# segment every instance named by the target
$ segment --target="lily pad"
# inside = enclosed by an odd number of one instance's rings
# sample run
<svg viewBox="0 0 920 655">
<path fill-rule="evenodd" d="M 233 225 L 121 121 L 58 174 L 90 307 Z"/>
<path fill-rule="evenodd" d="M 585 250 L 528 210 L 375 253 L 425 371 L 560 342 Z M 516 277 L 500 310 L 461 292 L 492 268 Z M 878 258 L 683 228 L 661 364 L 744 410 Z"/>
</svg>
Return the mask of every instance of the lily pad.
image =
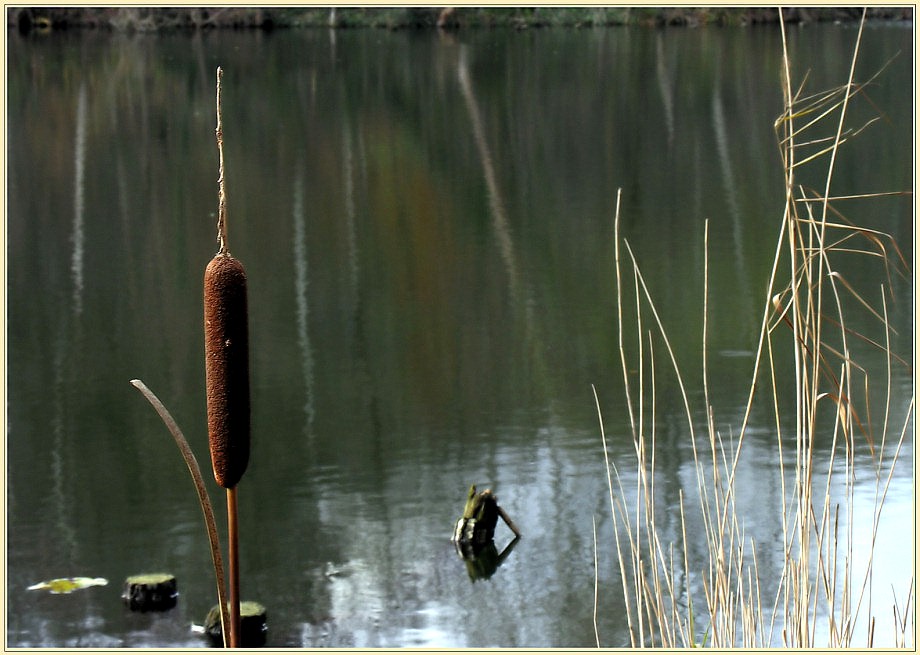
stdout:
<svg viewBox="0 0 920 655">
<path fill-rule="evenodd" d="M 68 578 L 59 578 L 37 583 L 28 587 L 27 590 L 47 590 L 53 594 L 68 594 L 76 590 L 94 586 L 100 586 L 107 585 L 108 581 L 103 578 L 74 577 Z"/>
</svg>

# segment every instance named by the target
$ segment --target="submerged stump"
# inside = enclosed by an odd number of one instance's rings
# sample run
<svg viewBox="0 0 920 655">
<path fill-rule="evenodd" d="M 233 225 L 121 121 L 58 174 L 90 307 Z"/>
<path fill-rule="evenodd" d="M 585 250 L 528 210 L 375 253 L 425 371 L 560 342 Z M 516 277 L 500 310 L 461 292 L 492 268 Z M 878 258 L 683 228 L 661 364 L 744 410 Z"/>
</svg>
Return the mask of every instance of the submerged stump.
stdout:
<svg viewBox="0 0 920 655">
<path fill-rule="evenodd" d="M 239 646 L 243 648 L 250 648 L 263 646 L 266 641 L 267 629 L 267 615 L 266 608 L 258 602 L 250 601 L 242 601 L 240 605 L 241 627 L 240 641 Z M 216 647 L 224 644 L 221 622 L 220 606 L 215 604 L 207 614 L 204 627 L 205 633 Z"/>
<path fill-rule="evenodd" d="M 174 575 L 166 573 L 153 573 L 151 574 L 140 574 L 126 578 L 122 597 L 128 607 L 133 611 L 160 611 L 170 609 L 176 605 L 178 595 L 176 579 Z"/>
<path fill-rule="evenodd" d="M 493 541 L 498 518 L 502 518 L 518 539 L 522 535 L 513 522 L 499 505 L 497 498 L 489 488 L 478 493 L 474 484 L 469 489 L 467 499 L 462 517 L 457 521 L 452 539 L 462 556 L 474 555 L 485 546 Z"/>
</svg>

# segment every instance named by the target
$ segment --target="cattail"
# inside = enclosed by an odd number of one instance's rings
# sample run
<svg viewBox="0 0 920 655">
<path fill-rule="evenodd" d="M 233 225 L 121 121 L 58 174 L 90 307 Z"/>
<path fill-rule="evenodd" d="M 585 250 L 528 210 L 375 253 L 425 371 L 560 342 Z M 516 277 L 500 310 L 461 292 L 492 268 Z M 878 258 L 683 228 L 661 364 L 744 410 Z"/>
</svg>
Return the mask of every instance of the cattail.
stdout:
<svg viewBox="0 0 920 655">
<path fill-rule="evenodd" d="M 204 278 L 204 301 L 207 408 L 209 440 L 214 476 L 219 486 L 230 489 L 236 486 L 247 468 L 250 448 L 250 408 L 246 276 L 242 264 L 228 254 L 218 252 L 207 266 Z"/>
</svg>

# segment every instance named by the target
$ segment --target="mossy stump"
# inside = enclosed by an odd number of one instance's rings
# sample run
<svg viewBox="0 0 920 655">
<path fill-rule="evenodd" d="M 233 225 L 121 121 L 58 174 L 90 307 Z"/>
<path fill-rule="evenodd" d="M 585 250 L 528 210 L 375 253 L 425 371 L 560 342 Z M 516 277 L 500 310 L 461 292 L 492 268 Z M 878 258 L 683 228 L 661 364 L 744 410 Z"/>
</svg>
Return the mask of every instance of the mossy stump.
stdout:
<svg viewBox="0 0 920 655">
<path fill-rule="evenodd" d="M 239 646 L 243 648 L 251 648 L 263 646 L 266 642 L 267 628 L 267 615 L 266 608 L 258 602 L 250 601 L 240 602 L 241 630 Z M 204 623 L 205 632 L 215 646 L 223 646 L 223 637 L 219 605 L 214 605 L 208 613 Z"/>
<path fill-rule="evenodd" d="M 496 498 L 490 489 L 477 493 L 475 484 L 469 490 L 462 517 L 458 520 L 455 530 L 453 540 L 458 543 L 479 546 L 484 545 L 493 540 L 498 517 L 498 506 Z"/>
<path fill-rule="evenodd" d="M 176 606 L 178 594 L 176 577 L 171 574 L 165 573 L 154 573 L 150 574 L 140 574 L 126 578 L 122 597 L 128 607 L 133 611 L 163 611 Z"/>
<path fill-rule="evenodd" d="M 477 493 L 476 486 L 472 485 L 469 490 L 462 517 L 457 522 L 452 539 L 458 547 L 464 550 L 471 549 L 476 551 L 493 541 L 498 518 L 502 518 L 518 539 L 521 533 L 498 503 L 497 497 L 488 489 Z"/>
</svg>

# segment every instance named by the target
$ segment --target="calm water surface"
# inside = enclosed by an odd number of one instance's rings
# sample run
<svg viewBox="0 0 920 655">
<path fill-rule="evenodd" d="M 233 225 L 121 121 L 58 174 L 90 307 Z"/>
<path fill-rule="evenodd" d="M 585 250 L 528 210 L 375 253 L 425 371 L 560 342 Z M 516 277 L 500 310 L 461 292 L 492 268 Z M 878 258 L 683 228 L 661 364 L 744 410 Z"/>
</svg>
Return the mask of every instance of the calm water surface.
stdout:
<svg viewBox="0 0 920 655">
<path fill-rule="evenodd" d="M 230 244 L 249 274 L 253 424 L 252 458 L 239 491 L 243 596 L 268 606 L 271 647 L 589 647 L 594 645 L 594 520 L 598 536 L 598 630 L 604 646 L 629 645 L 592 383 L 599 393 L 611 455 L 632 490 L 632 453 L 617 346 L 613 222 L 617 188 L 622 188 L 621 230 L 639 259 L 685 370 L 699 369 L 704 220 L 710 220 L 710 371 L 715 412 L 727 436 L 740 422 L 783 205 L 782 175 L 773 124 L 780 111 L 781 34 L 773 27 L 750 29 L 461 32 L 453 36 L 375 31 L 243 33 L 135 37 L 73 32 L 26 38 L 8 34 L 8 323 L 6 641 L 12 647 L 190 647 L 204 644 L 190 629 L 216 601 L 206 535 L 189 476 L 166 429 L 128 380 L 140 377 L 168 406 L 207 469 L 201 287 L 203 268 L 216 250 L 217 154 L 214 138 L 214 70 L 223 65 Z M 856 118 L 880 110 L 884 117 L 845 148 L 835 180 L 837 194 L 908 190 L 912 184 L 912 30 L 880 24 L 867 29 L 856 76 L 864 80 L 894 59 L 853 108 Z M 756 414 L 739 478 L 739 503 L 768 581 L 781 560 L 780 493 L 772 425 L 762 411 Z M 448 540 L 470 483 L 492 488 L 525 535 L 490 578 L 474 580 Z M 896 470 L 878 546 L 877 644 L 889 633 L 892 586 L 903 607 L 912 564 L 912 437 Z M 665 535 L 675 539 L 677 491 L 696 488 L 685 424 L 673 385 L 662 372 L 658 393 L 658 488 Z M 856 30 L 842 25 L 791 30 L 794 75 L 812 92 L 845 82 Z M 130 613 L 118 598 L 124 577 L 154 569 L 176 574 L 181 594 L 177 607 L 163 614 Z M 853 220 L 891 234 L 912 262 L 912 199 L 895 197 L 849 206 Z M 894 348 L 911 360 L 912 278 L 893 277 Z M 70 575 L 105 576 L 111 584 L 58 596 L 25 590 L 36 581 Z M 913 391 L 912 371 L 895 366 L 891 434 L 899 432 Z M 874 291 L 881 280 L 879 262 L 855 255 L 848 274 Z M 865 535 L 875 483 L 866 464 L 855 523 Z M 691 555 L 701 556 L 702 526 L 690 525 Z M 512 534 L 500 527 L 495 545 L 502 551 Z M 802 181 L 824 188 L 818 169 Z M 697 373 L 689 386 L 695 402 L 701 397 Z"/>
</svg>

